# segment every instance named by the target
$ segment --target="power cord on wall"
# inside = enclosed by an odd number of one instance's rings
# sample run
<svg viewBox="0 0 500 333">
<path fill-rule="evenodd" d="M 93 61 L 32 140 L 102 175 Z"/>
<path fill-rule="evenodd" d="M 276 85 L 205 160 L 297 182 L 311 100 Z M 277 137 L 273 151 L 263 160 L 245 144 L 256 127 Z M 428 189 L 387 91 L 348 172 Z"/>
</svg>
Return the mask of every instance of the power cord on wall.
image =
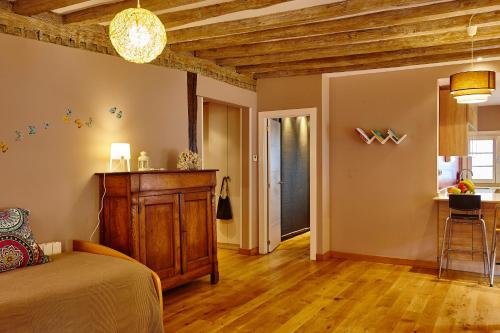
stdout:
<svg viewBox="0 0 500 333">
<path fill-rule="evenodd" d="M 89 241 L 92 241 L 94 235 L 98 229 L 101 223 L 100 216 L 103 210 L 103 202 L 107 191 L 106 186 L 106 173 L 103 173 L 103 185 L 104 191 L 100 201 L 100 208 L 97 217 L 98 222 L 93 231 L 91 235 Z"/>
</svg>

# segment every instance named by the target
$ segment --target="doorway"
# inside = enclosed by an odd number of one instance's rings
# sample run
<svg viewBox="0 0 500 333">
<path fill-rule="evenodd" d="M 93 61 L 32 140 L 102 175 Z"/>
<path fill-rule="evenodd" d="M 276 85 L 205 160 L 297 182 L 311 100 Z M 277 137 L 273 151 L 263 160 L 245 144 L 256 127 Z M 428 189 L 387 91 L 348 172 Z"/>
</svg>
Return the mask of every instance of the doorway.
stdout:
<svg viewBox="0 0 500 333">
<path fill-rule="evenodd" d="M 203 125 L 202 138 L 203 143 L 202 153 L 203 169 L 217 169 L 217 185 L 215 190 L 216 210 L 217 211 L 220 196 L 225 197 L 227 188 L 232 213 L 230 218 L 216 219 L 217 227 L 217 241 L 220 248 L 234 249 L 237 250 L 241 247 L 242 225 L 242 113 L 242 108 L 221 102 L 208 100 L 204 100 L 202 120 Z M 222 182 L 225 177 L 227 180 L 226 186 L 221 193 Z"/>
<path fill-rule="evenodd" d="M 316 108 L 262 112 L 259 113 L 259 154 L 260 158 L 259 171 L 259 253 L 265 254 L 273 251 L 283 240 L 310 230 L 310 260 L 316 260 L 316 227 L 317 223 L 316 200 L 317 179 L 316 160 L 316 137 L 317 133 Z"/>
<path fill-rule="evenodd" d="M 309 116 L 304 116 L 297 117 L 273 118 L 268 119 L 268 219 L 269 223 L 268 232 L 269 239 L 267 251 L 272 252 L 281 242 L 309 231 L 310 227 L 310 178 L 309 159 L 310 151 Z"/>
</svg>

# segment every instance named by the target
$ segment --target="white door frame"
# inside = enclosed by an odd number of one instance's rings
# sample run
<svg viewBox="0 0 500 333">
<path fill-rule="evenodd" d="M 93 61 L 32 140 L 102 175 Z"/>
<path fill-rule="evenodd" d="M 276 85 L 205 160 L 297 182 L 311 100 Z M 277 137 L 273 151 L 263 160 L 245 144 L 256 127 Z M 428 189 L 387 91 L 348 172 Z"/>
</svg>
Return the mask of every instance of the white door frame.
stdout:
<svg viewBox="0 0 500 333">
<path fill-rule="evenodd" d="M 317 244 L 317 142 L 317 108 L 305 108 L 303 109 L 298 109 L 258 112 L 258 119 L 259 157 L 260 157 L 258 174 L 259 186 L 259 253 L 264 254 L 268 253 L 268 248 L 267 244 L 268 238 L 268 195 L 267 186 L 268 182 L 267 167 L 268 163 L 267 130 L 267 119 L 272 118 L 280 118 L 306 116 L 310 117 L 310 193 L 310 260 L 316 260 Z"/>
</svg>

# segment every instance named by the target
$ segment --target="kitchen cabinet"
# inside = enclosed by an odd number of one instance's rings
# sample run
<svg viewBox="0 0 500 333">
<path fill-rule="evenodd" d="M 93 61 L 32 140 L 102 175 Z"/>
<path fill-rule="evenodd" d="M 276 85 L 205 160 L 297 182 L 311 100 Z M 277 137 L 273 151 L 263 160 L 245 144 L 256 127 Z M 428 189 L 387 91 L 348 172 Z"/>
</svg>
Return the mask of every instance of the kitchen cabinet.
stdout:
<svg viewBox="0 0 500 333">
<path fill-rule="evenodd" d="M 216 183 L 216 171 L 211 170 L 189 172 L 177 171 L 98 174 L 100 179 L 100 198 L 104 192 L 104 184 L 106 189 L 101 216 L 101 243 L 129 255 L 155 271 L 160 277 L 163 289 L 169 289 L 210 273 L 212 283 L 218 283 L 218 271 L 214 191 Z"/>
<path fill-rule="evenodd" d="M 477 130 L 477 106 L 464 104 L 458 104 L 455 99 L 451 96 L 449 88 L 441 88 L 439 92 L 439 156 L 468 156 L 468 142 L 469 130 Z"/>
</svg>

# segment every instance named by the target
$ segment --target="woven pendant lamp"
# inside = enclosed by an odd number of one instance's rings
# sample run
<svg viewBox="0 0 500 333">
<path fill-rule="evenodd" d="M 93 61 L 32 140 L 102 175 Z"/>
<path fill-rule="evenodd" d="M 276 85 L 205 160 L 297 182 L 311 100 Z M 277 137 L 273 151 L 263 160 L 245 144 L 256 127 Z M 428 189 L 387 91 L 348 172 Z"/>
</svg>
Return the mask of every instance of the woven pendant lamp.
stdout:
<svg viewBox="0 0 500 333">
<path fill-rule="evenodd" d="M 131 8 L 124 10 L 116 15 L 111 22 L 109 28 L 109 35 L 114 48 L 121 57 L 128 61 L 136 63 L 149 63 L 158 57 L 162 52 L 166 45 L 167 39 L 165 28 L 163 24 L 155 14 L 145 9 L 141 8 L 139 0 L 136 8 Z"/>
</svg>

